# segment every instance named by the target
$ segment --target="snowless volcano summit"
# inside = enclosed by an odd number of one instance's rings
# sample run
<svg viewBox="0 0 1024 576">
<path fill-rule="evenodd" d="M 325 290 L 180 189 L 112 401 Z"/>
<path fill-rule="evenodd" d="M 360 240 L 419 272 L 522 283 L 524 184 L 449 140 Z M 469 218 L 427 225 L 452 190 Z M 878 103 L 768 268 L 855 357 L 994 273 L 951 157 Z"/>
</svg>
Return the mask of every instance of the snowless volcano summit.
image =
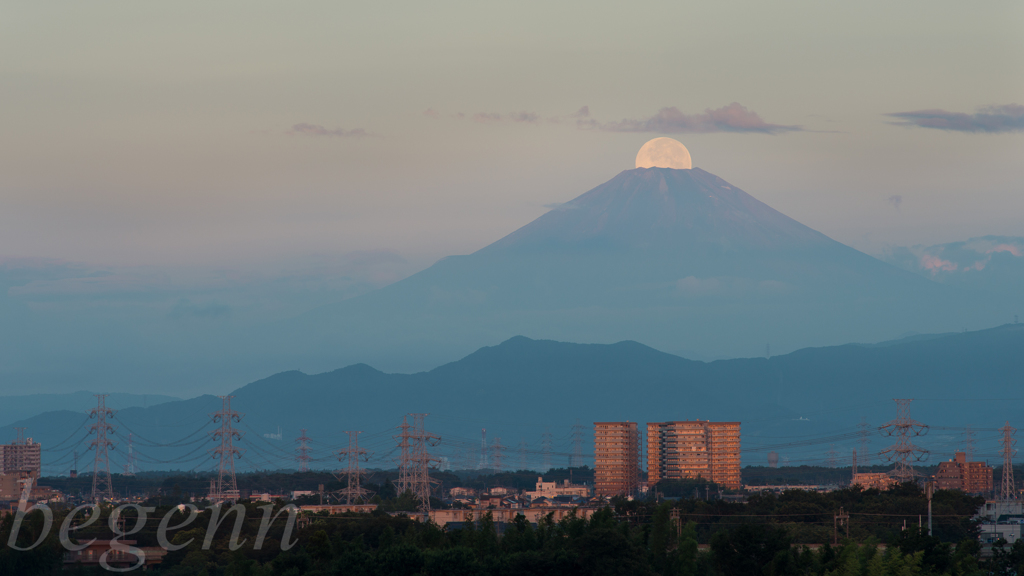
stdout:
<svg viewBox="0 0 1024 576">
<path fill-rule="evenodd" d="M 533 247 L 545 250 L 588 246 L 594 248 L 678 251 L 682 258 L 689 252 L 759 250 L 820 247 L 827 244 L 837 244 L 822 234 L 784 215 L 720 178 L 701 169 L 641 168 L 622 172 L 614 178 L 537 219 L 481 251 L 486 254 L 500 249 Z"/>
<path fill-rule="evenodd" d="M 882 340 L 907 331 L 931 329 L 943 309 L 943 287 L 848 247 L 788 217 L 717 176 L 700 169 L 654 168 L 630 169 L 470 255 L 447 257 L 424 271 L 369 294 L 319 310 L 303 319 L 294 336 L 314 347 L 326 345 L 352 353 L 355 358 L 385 366 L 393 353 L 435 360 L 451 358 L 516 335 L 574 342 L 614 342 L 628 339 L 696 358 L 762 355 L 767 342 L 780 351 L 815 345 Z"/>
</svg>

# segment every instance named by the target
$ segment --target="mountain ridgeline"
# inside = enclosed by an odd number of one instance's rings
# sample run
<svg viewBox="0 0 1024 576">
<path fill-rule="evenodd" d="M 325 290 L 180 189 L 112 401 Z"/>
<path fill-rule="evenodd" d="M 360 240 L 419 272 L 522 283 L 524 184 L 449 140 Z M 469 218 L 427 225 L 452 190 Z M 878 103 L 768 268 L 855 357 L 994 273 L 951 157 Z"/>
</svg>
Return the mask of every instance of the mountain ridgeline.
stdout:
<svg viewBox="0 0 1024 576">
<path fill-rule="evenodd" d="M 370 465 L 390 467 L 394 428 L 408 412 L 428 413 L 427 428 L 443 436 L 439 452 L 450 456 L 478 444 L 481 427 L 513 448 L 521 437 L 536 451 L 547 427 L 563 445 L 555 453 L 567 452 L 564 438 L 577 418 L 585 427 L 585 452 L 589 452 L 590 426 L 593 421 L 628 420 L 640 422 L 691 419 L 743 421 L 744 464 L 762 464 L 767 454 L 760 447 L 854 430 L 864 416 L 873 428 L 896 416 L 892 398 L 917 398 L 912 407 L 914 418 L 943 429 L 971 424 L 986 430 L 1014 420 L 1024 406 L 1019 384 L 1024 370 L 1024 325 L 1012 324 L 982 331 L 915 337 L 873 345 L 854 344 L 802 350 L 782 356 L 701 362 L 688 360 L 630 341 L 610 345 L 574 344 L 515 337 L 497 346 L 482 348 L 458 361 L 416 374 L 388 374 L 362 364 L 312 376 L 295 371 L 276 374 L 233 391 L 233 408 L 245 414 L 239 427 L 246 435 L 240 445 L 248 449 L 246 465 L 264 468 L 294 466 L 294 440 L 304 428 L 320 448 L 344 443 L 343 430 L 364 430 L 364 442 L 380 459 Z M 121 453 L 128 433 L 134 433 L 142 469 L 209 467 L 206 432 L 214 428 L 208 416 L 221 406 L 218 397 L 204 396 L 188 400 L 120 410 L 115 421 Z M 47 413 L 14 423 L 51 448 L 49 458 L 59 459 L 83 433 L 85 405 L 82 412 Z M 940 434 L 917 442 L 944 459 L 948 447 Z M 823 447 L 781 449 L 785 456 L 817 458 Z M 315 467 L 332 467 L 330 454 L 324 452 Z M 874 451 L 892 441 L 875 438 Z M 281 428 L 281 440 L 263 437 Z M 994 447 L 978 446 L 978 454 L 996 451 Z"/>
</svg>

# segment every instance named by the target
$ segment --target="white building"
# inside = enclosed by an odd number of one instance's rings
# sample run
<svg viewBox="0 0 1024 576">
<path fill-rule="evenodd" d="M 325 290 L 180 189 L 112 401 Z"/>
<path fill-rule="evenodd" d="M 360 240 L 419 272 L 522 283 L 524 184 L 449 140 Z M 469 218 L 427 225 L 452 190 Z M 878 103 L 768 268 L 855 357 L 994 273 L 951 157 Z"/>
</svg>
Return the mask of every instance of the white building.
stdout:
<svg viewBox="0 0 1024 576">
<path fill-rule="evenodd" d="M 1005 540 L 1011 545 L 1021 538 L 1021 530 L 1024 523 L 1024 501 L 1012 500 L 1008 501 L 988 501 L 980 508 L 976 518 L 980 520 L 979 529 L 979 537 L 982 542 L 991 543 L 1001 538 Z"/>
<path fill-rule="evenodd" d="M 544 482 L 542 477 L 538 477 L 535 491 L 528 491 L 523 493 L 532 500 L 540 497 L 549 498 L 554 498 L 558 496 L 571 496 L 588 497 L 590 494 L 590 490 L 587 486 L 570 484 L 570 480 L 564 480 L 562 484 L 555 482 Z"/>
</svg>

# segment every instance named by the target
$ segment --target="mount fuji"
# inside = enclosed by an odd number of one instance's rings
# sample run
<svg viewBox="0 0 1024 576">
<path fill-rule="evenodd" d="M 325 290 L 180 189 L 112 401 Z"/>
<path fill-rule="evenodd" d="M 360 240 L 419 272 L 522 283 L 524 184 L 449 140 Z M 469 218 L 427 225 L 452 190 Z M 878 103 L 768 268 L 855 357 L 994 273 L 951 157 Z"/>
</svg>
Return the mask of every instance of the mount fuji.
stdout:
<svg viewBox="0 0 1024 576">
<path fill-rule="evenodd" d="M 448 257 L 410 277 L 360 297 L 318 309 L 281 327 L 276 331 L 316 364 L 333 357 L 337 364 L 359 360 L 389 370 L 418 370 L 516 335 L 564 341 L 602 343 L 635 340 L 665 351 L 699 359 L 762 355 L 769 349 L 782 352 L 809 346 L 885 340 L 910 331 L 933 332 L 955 329 L 986 305 L 976 302 L 967 307 L 956 288 L 942 285 L 855 250 L 788 217 L 718 177 L 700 169 L 639 168 L 628 170 L 470 255 Z"/>
</svg>

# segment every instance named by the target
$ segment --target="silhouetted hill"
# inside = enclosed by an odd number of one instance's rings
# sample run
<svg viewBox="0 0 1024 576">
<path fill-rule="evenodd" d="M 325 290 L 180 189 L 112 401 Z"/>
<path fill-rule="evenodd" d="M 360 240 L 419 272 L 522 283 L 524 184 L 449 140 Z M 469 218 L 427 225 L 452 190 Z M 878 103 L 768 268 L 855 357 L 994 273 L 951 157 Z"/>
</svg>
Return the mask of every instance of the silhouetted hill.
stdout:
<svg viewBox="0 0 1024 576">
<path fill-rule="evenodd" d="M 807 442 L 817 435 L 854 432 L 862 416 L 874 427 L 896 416 L 892 398 L 914 398 L 912 416 L 941 430 L 971 425 L 984 431 L 1015 419 L 1024 405 L 1021 383 L 1024 367 L 1024 325 L 1014 324 L 981 331 L 950 334 L 928 339 L 913 338 L 883 346 L 858 344 L 806 349 L 782 356 L 698 362 L 667 354 L 632 341 L 608 345 L 563 343 L 516 337 L 430 371 L 413 374 L 386 374 L 364 364 L 312 376 L 295 371 L 276 374 L 235 390 L 232 407 L 245 415 L 238 426 L 247 436 L 238 444 L 249 450 L 239 466 L 267 468 L 294 466 L 294 441 L 303 427 L 315 441 L 316 467 L 338 467 L 329 450 L 347 443 L 346 430 L 362 430 L 361 444 L 376 453 L 371 465 L 393 466 L 395 428 L 406 413 L 428 413 L 427 428 L 442 435 L 441 453 L 460 460 L 479 446 L 480 428 L 509 448 L 505 458 L 514 464 L 519 439 L 528 442 L 531 465 L 537 465 L 541 436 L 548 427 L 555 438 L 555 465 L 563 465 L 570 451 L 568 431 L 577 418 L 582 423 L 587 454 L 594 421 L 627 420 L 640 422 L 688 419 L 737 420 L 743 422 L 745 463 L 761 463 L 769 445 L 794 462 L 820 462 L 827 447 Z M 116 420 L 121 454 L 129 431 L 136 435 L 136 450 L 146 458 L 142 466 L 184 468 L 209 466 L 209 414 L 220 407 L 220 399 L 207 396 L 118 412 Z M 70 444 L 58 444 L 84 423 L 84 411 L 74 417 L 43 415 L 11 425 L 29 427 L 28 434 L 69 451 Z M 955 431 L 937 432 L 918 443 L 934 448 L 937 458 L 947 458 L 957 443 Z M 975 447 L 981 457 L 997 452 L 997 445 Z M 892 442 L 872 435 L 872 452 Z M 841 452 L 855 446 L 855 439 L 837 440 Z M 265 438 L 282 427 L 282 440 Z"/>
<path fill-rule="evenodd" d="M 0 397 L 0 422 L 9 422 L 29 417 L 45 411 L 74 410 L 84 405 L 95 404 L 96 399 L 93 392 L 81 391 L 65 394 L 37 394 Z M 153 394 L 141 394 L 113 393 L 107 395 L 106 404 L 109 408 L 120 409 L 137 406 L 145 407 L 181 399 L 172 396 Z"/>
</svg>

